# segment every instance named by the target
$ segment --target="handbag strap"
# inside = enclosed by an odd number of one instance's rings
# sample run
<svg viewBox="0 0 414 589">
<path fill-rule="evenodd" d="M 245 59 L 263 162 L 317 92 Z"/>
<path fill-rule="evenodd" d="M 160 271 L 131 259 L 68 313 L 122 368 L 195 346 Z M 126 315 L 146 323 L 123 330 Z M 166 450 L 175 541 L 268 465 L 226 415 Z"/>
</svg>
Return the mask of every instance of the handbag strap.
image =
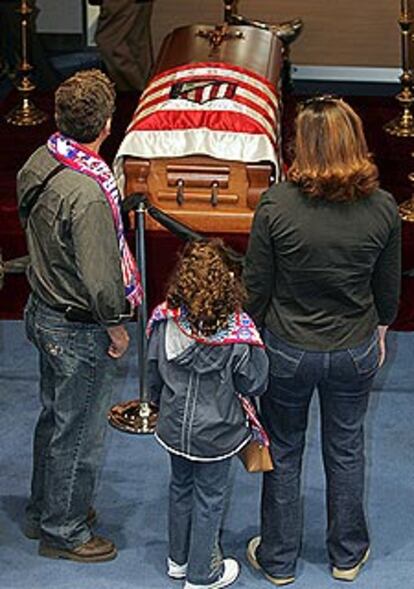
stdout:
<svg viewBox="0 0 414 589">
<path fill-rule="evenodd" d="M 66 167 L 63 163 L 59 163 L 49 172 L 41 183 L 33 188 L 30 195 L 25 200 L 19 207 L 19 214 L 22 221 L 27 222 L 28 219 L 32 210 L 36 204 L 39 198 L 44 191 L 49 181 L 61 171 Z"/>
<path fill-rule="evenodd" d="M 266 431 L 258 418 L 256 410 L 254 405 L 248 398 L 243 396 L 239 394 L 238 396 L 241 403 L 243 409 L 247 418 L 254 437 L 262 446 L 269 447 L 270 445 L 270 440 L 268 435 Z"/>
</svg>

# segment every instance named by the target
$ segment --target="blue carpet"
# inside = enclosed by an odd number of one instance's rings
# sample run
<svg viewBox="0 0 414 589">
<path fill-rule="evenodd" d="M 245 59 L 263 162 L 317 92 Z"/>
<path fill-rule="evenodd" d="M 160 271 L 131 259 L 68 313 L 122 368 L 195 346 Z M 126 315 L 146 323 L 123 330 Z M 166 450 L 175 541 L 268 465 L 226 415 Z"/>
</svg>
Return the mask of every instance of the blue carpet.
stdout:
<svg viewBox="0 0 414 589">
<path fill-rule="evenodd" d="M 119 549 L 119 557 L 112 562 L 90 565 L 45 559 L 37 556 L 37 542 L 28 540 L 22 534 L 24 510 L 30 480 L 32 432 L 39 408 L 37 396 L 37 357 L 33 348 L 25 339 L 22 322 L 4 321 L 0 323 L 0 589 L 163 589 L 182 586 L 179 582 L 172 582 L 165 576 L 164 563 L 167 549 L 166 534 L 166 509 L 168 474 L 167 456 L 151 437 L 124 434 L 108 427 L 108 451 L 99 486 L 96 504 L 99 519 L 96 530 L 113 538 Z M 389 334 L 389 361 L 378 376 L 371 402 L 367 426 L 368 479 L 367 503 L 372 539 L 372 557 L 353 586 L 357 589 L 406 589 L 414 586 L 414 437 L 413 433 L 414 411 L 412 392 L 414 385 L 414 333 Z M 294 589 L 334 589 L 345 585 L 330 578 L 324 544 L 324 490 L 318 430 L 318 409 L 316 401 L 312 406 L 304 475 L 305 527 L 302 555 Z M 236 556 L 242 564 L 242 572 L 236 587 L 243 589 L 257 589 L 271 585 L 247 566 L 244 554 L 246 541 L 257 531 L 260 476 L 246 474 L 235 459 L 233 472 L 234 489 L 226 520 L 223 541 L 226 554 Z M 134 326 L 130 326 L 132 341 L 130 352 L 119 363 L 114 402 L 137 397 L 137 368 Z"/>
</svg>

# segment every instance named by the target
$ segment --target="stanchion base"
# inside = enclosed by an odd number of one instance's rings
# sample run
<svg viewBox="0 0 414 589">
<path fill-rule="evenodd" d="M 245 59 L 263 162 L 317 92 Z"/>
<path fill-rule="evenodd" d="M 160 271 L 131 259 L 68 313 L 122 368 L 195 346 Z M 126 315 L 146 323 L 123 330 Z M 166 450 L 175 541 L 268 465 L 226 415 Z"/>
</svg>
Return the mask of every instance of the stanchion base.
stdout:
<svg viewBox="0 0 414 589">
<path fill-rule="evenodd" d="M 399 205 L 399 212 L 400 216 L 403 221 L 412 222 L 414 222 L 414 203 L 413 199 L 408 199 Z"/>
<path fill-rule="evenodd" d="M 41 124 L 48 119 L 48 115 L 39 109 L 29 100 L 25 99 L 22 104 L 18 105 L 11 110 L 5 117 L 7 123 L 18 126 L 33 126 Z"/>
<path fill-rule="evenodd" d="M 132 400 L 114 405 L 108 412 L 108 420 L 111 426 L 125 433 L 138 434 L 154 434 L 158 413 L 157 409 L 149 403 L 138 400 Z"/>
</svg>

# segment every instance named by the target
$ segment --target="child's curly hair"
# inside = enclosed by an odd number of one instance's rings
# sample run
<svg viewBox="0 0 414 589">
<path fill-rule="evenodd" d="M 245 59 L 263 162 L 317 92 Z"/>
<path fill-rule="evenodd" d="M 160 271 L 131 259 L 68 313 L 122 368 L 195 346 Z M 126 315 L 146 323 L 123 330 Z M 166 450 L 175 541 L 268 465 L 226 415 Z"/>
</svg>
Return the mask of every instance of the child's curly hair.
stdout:
<svg viewBox="0 0 414 589">
<path fill-rule="evenodd" d="M 207 241 L 191 242 L 184 248 L 174 272 L 170 280 L 166 298 L 168 307 L 173 308 L 185 307 L 188 320 L 194 333 L 206 336 L 212 335 L 227 326 L 229 315 L 241 309 L 246 297 L 245 289 L 241 281 L 241 265 L 231 259 L 222 240 L 217 238 Z"/>
</svg>

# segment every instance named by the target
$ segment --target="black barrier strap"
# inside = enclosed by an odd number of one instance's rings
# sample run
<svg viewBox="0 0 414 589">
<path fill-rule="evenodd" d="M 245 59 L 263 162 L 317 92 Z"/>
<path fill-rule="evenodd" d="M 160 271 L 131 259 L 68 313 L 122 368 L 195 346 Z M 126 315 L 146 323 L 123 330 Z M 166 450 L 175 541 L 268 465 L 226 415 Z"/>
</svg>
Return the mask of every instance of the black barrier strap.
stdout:
<svg viewBox="0 0 414 589">
<path fill-rule="evenodd" d="M 148 202 L 147 197 L 141 193 L 133 193 L 127 197 L 123 202 L 123 212 L 127 213 L 132 210 L 138 208 L 142 203 L 145 207 L 146 211 L 159 223 L 176 236 L 186 241 L 203 241 L 209 238 L 193 230 L 180 221 L 164 212 Z M 244 256 L 234 250 L 230 247 L 226 245 L 226 252 L 230 259 L 234 262 L 242 265 L 244 260 Z"/>
</svg>

